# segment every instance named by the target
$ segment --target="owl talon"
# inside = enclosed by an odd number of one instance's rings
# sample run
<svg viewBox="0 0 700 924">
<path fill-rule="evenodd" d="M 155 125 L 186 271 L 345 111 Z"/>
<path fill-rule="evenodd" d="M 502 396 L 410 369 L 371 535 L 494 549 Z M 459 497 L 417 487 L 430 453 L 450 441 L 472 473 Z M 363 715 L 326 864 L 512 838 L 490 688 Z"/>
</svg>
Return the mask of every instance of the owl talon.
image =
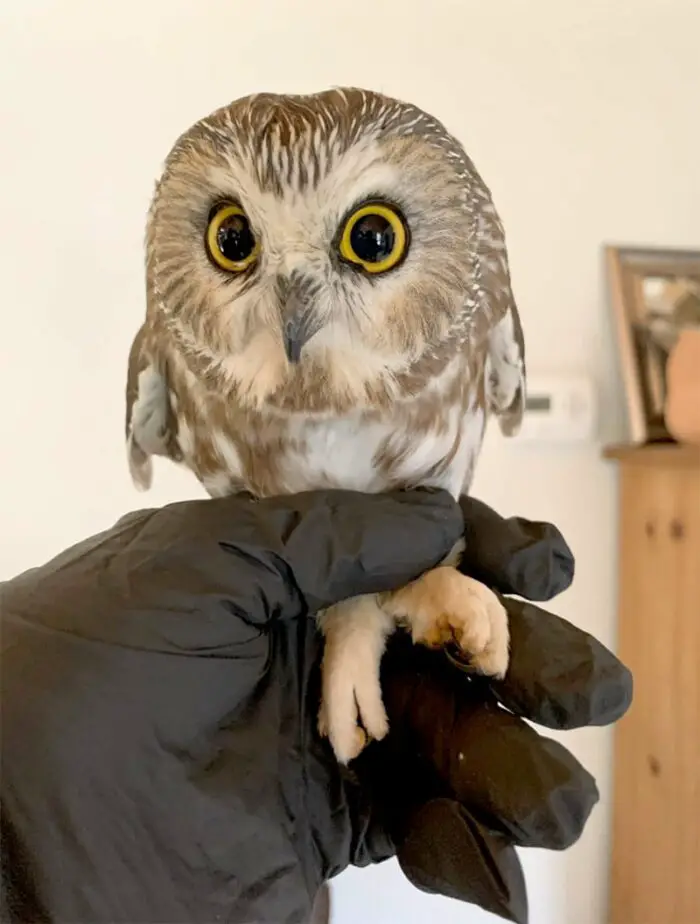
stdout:
<svg viewBox="0 0 700 924">
<path fill-rule="evenodd" d="M 414 642 L 433 648 L 456 648 L 468 655 L 468 665 L 460 658 L 460 666 L 490 677 L 502 678 L 507 670 L 509 658 L 509 632 L 507 614 L 499 599 L 488 587 L 450 567 L 441 567 L 427 573 L 411 585 L 391 595 L 385 602 L 385 607 L 410 627 Z"/>
<path fill-rule="evenodd" d="M 358 715 L 355 708 L 352 717 L 348 711 L 343 715 L 339 713 L 334 720 L 329 718 L 329 709 L 324 699 L 319 712 L 317 728 L 321 737 L 329 739 L 337 760 L 342 764 L 346 765 L 360 754 L 371 740 L 381 740 L 388 731 L 388 722 L 382 706 L 382 715 Z M 373 727 L 374 731 L 370 732 L 358 724 L 358 719 L 364 723 L 369 718 L 368 724 Z"/>
<path fill-rule="evenodd" d="M 507 639 L 505 644 L 490 644 L 480 653 L 472 657 L 472 663 L 475 669 L 481 674 L 501 680 L 505 677 L 508 668 L 509 660 L 509 653 Z"/>
<path fill-rule="evenodd" d="M 330 727 L 319 717 L 318 730 L 322 737 L 330 740 L 336 758 L 340 764 L 347 765 L 361 753 L 369 741 L 369 737 L 361 727 L 357 725 L 346 736 L 342 732 L 331 737 Z"/>
<path fill-rule="evenodd" d="M 348 672 L 349 665 L 344 665 L 342 657 L 329 666 L 324 665 L 324 692 L 318 718 L 318 730 L 321 736 L 328 739 L 339 762 L 346 765 L 358 756 L 371 740 L 380 740 L 386 736 L 389 726 L 380 691 L 378 695 L 373 691 L 363 687 L 362 678 L 356 686 Z M 366 663 L 362 671 L 367 672 Z"/>
<path fill-rule="evenodd" d="M 375 597 L 367 596 L 342 603 L 325 612 L 320 623 L 326 639 L 322 669 L 322 699 L 318 717 L 318 729 L 321 735 L 328 738 L 339 762 L 346 764 L 358 756 L 370 740 L 380 740 L 388 734 L 389 723 L 383 703 L 380 681 L 380 666 L 386 631 L 390 622 L 378 605 Z"/>
</svg>

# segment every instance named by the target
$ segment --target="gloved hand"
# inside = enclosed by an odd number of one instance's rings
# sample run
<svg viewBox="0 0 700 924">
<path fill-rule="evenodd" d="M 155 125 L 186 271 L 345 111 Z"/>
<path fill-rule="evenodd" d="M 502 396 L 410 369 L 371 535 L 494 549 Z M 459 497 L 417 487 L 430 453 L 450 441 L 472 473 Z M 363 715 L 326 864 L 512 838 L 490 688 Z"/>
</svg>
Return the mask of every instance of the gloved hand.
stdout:
<svg viewBox="0 0 700 924">
<path fill-rule="evenodd" d="M 383 663 L 384 687 L 392 729 L 386 741 L 371 744 L 350 768 L 341 768 L 316 730 L 321 639 L 311 615 L 340 598 L 399 587 L 442 559 L 465 528 L 460 509 L 445 494 L 425 492 L 372 497 L 331 491 L 257 502 L 242 497 L 180 503 L 128 516 L 114 527 L 0 587 L 3 656 L 2 921 L 70 922 L 298 922 L 307 920 L 319 884 L 350 864 L 367 864 L 396 853 L 405 873 L 418 886 L 477 903 L 515 920 L 525 920 L 525 891 L 512 844 L 561 848 L 577 839 L 598 796 L 594 781 L 570 754 L 517 719 L 515 712 L 558 728 L 615 721 L 630 703 L 630 676 L 623 666 L 592 637 L 528 604 L 510 599 L 512 649 L 510 673 L 499 685 L 472 677 L 439 653 L 416 648 L 397 633 Z M 502 592 L 544 599 L 568 584 L 572 571 L 571 554 L 554 527 L 504 520 L 476 501 L 464 501 L 468 539 L 463 568 Z"/>
<path fill-rule="evenodd" d="M 393 732 L 387 740 L 371 746 L 353 766 L 361 787 L 372 785 L 380 835 L 391 832 L 387 856 L 395 850 L 404 873 L 418 888 L 474 903 L 511 921 L 528 921 L 527 895 L 516 846 L 562 850 L 577 841 L 599 796 L 594 779 L 560 743 L 540 735 L 521 719 L 557 730 L 613 723 L 625 713 L 632 700 L 632 676 L 616 657 L 588 633 L 527 601 L 548 601 L 571 584 L 575 560 L 559 531 L 550 524 L 503 517 L 475 498 L 461 500 L 468 543 L 460 569 L 496 590 L 509 614 L 512 658 L 504 681 L 491 681 L 473 674 L 452 655 L 450 665 L 444 655 L 414 645 L 400 634 L 393 638 L 383 663 L 383 690 Z M 378 845 L 372 859 L 382 854 Z"/>
</svg>

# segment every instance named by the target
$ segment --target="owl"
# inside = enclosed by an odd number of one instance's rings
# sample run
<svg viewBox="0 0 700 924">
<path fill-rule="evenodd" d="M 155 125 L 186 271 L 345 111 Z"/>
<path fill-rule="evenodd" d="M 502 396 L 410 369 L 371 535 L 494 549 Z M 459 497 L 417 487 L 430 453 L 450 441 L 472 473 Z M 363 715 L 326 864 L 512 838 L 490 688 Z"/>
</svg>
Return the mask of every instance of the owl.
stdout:
<svg viewBox="0 0 700 924">
<path fill-rule="evenodd" d="M 131 476 L 139 489 L 151 486 L 153 456 L 163 456 L 190 469 L 211 497 L 246 491 L 260 497 L 323 489 L 347 489 L 370 493 L 425 487 L 445 489 L 456 498 L 469 490 L 488 417 L 495 414 L 505 435 L 516 433 L 523 413 L 525 386 L 524 339 L 512 290 L 503 230 L 489 192 L 461 145 L 435 117 L 406 102 L 358 88 L 336 88 L 309 95 L 256 94 L 239 99 L 197 122 L 179 137 L 166 159 L 148 214 L 146 240 L 146 316 L 129 353 L 126 395 L 126 445 Z M 324 646 L 319 726 L 342 764 L 354 759 L 370 739 L 382 739 L 389 729 L 380 686 L 380 663 L 388 636 L 400 627 L 417 643 L 435 647 L 457 644 L 476 670 L 498 678 L 508 669 L 509 641 L 506 614 L 494 592 L 455 569 L 462 549 L 457 545 L 446 561 L 396 592 L 352 598 L 318 616 Z"/>
</svg>

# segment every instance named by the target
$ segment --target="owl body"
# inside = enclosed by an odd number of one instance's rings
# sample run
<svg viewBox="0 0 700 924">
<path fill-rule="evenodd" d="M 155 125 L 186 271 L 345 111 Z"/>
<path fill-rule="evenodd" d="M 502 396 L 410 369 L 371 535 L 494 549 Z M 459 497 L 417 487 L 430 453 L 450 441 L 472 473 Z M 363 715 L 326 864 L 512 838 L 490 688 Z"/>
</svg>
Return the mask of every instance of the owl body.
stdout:
<svg viewBox="0 0 700 924">
<path fill-rule="evenodd" d="M 468 490 L 482 440 L 486 418 L 484 408 L 471 384 L 483 376 L 483 370 L 467 370 L 465 356 L 455 358 L 418 393 L 395 403 L 391 409 L 365 408 L 309 413 L 278 408 L 252 408 L 239 405 L 234 396 L 210 390 L 202 384 L 173 351 L 169 354 L 166 401 L 163 392 L 166 379 L 149 366 L 140 380 L 141 407 L 152 412 L 150 427 L 139 428 L 141 442 L 155 454 L 168 456 L 191 470 L 213 498 L 243 491 L 262 497 L 329 488 L 373 493 L 419 487 L 443 488 L 456 497 Z M 148 407 L 149 390 L 156 405 L 155 411 Z"/>
<path fill-rule="evenodd" d="M 469 489 L 488 416 L 495 414 L 505 435 L 516 431 L 523 412 L 525 377 L 523 336 L 511 288 L 503 231 L 488 190 L 463 149 L 438 120 L 412 105 L 364 90 L 343 88 L 306 96 L 261 94 L 235 101 L 192 126 L 173 146 L 155 190 L 147 227 L 147 312 L 129 356 L 126 431 L 131 477 L 141 489 L 151 485 L 151 457 L 159 454 L 189 467 L 212 497 L 243 491 L 266 496 L 329 488 L 375 492 L 414 487 L 442 487 L 456 497 Z M 485 670 L 502 673 L 507 656 L 507 630 L 494 597 L 479 602 L 477 632 L 456 572 L 442 569 L 443 595 L 432 578 L 392 600 L 363 599 L 326 616 L 325 719 L 336 753 L 348 756 L 358 708 L 375 738 L 386 730 L 378 683 L 379 660 L 390 622 L 403 618 L 417 640 L 438 639 L 458 623 L 463 644 L 482 645 Z"/>
</svg>

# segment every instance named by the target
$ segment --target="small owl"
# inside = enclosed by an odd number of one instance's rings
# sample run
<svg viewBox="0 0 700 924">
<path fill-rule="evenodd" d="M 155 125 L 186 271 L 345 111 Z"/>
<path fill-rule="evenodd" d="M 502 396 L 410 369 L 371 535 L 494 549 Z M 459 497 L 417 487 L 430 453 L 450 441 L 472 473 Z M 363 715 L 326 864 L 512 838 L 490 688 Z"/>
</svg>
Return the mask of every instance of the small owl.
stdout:
<svg viewBox="0 0 700 924">
<path fill-rule="evenodd" d="M 158 181 L 147 221 L 147 312 L 129 355 L 126 426 L 128 459 L 133 480 L 142 490 L 150 486 L 154 454 L 188 466 L 212 497 L 243 491 L 265 496 L 328 488 L 376 492 L 425 486 L 446 489 L 456 498 L 469 490 L 488 415 L 495 413 L 506 436 L 517 431 L 523 413 L 525 373 L 522 331 L 511 288 L 503 230 L 488 191 L 465 152 L 438 120 L 411 104 L 361 89 L 339 88 L 308 96 L 259 94 L 235 101 L 196 123 L 175 142 Z M 403 625 L 417 643 L 433 646 L 457 643 L 484 675 L 503 676 L 509 658 L 507 615 L 490 589 L 456 571 L 458 547 L 446 562 L 397 592 L 348 600 L 319 615 L 324 647 L 319 725 L 341 763 L 355 758 L 369 738 L 382 739 L 388 729 L 379 680 L 380 662 L 388 634 Z"/>
</svg>

